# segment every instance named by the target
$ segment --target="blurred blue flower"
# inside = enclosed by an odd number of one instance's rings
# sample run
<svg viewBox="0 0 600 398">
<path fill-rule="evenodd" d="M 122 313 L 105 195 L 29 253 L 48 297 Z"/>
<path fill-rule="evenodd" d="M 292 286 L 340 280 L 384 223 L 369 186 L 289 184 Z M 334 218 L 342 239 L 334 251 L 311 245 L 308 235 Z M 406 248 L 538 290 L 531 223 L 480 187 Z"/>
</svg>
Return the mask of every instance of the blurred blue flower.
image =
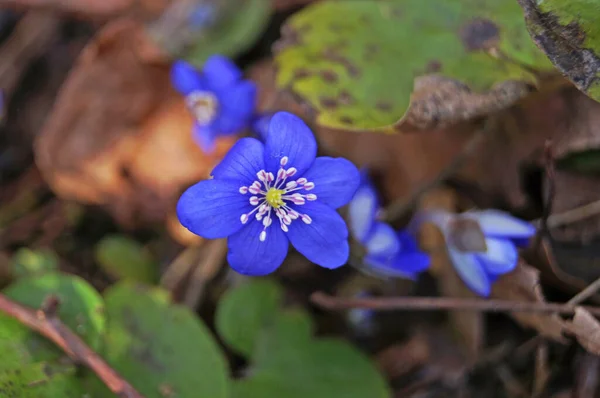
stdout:
<svg viewBox="0 0 600 398">
<path fill-rule="evenodd" d="M 486 210 L 482 211 L 471 211 L 459 215 L 446 212 L 435 212 L 426 218 L 438 226 L 444 235 L 446 241 L 449 257 L 462 280 L 476 294 L 486 297 L 490 295 L 492 283 L 500 276 L 512 271 L 517 265 L 519 257 L 517 247 L 526 244 L 531 237 L 537 233 L 535 227 L 529 223 L 514 217 L 507 213 L 497 210 Z M 469 225 L 469 221 L 474 222 L 479 231 L 472 231 L 473 224 Z M 477 246 L 481 244 L 482 248 L 475 247 L 471 249 L 467 246 L 472 245 Z M 476 236 L 481 235 L 484 241 L 478 243 L 480 239 Z"/>
<path fill-rule="evenodd" d="M 255 134 L 264 142 L 268 134 L 270 122 L 274 114 L 275 113 L 269 112 L 268 113 L 260 114 L 256 116 L 252 122 L 252 129 Z"/>
<path fill-rule="evenodd" d="M 252 120 L 256 108 L 257 92 L 256 86 L 252 81 L 242 79 L 242 73 L 233 62 L 224 56 L 214 55 L 207 60 L 201 73 L 190 64 L 183 61 L 176 61 L 173 65 L 171 71 L 171 78 L 173 86 L 185 97 L 187 106 L 195 118 L 194 137 L 203 150 L 210 152 L 214 149 L 214 140 L 219 135 L 229 135 L 237 133 L 248 127 Z"/>
<path fill-rule="evenodd" d="M 345 222 L 335 210 L 349 202 L 358 187 L 360 178 L 358 170 L 351 162 L 342 158 L 316 157 L 317 145 L 312 132 L 300 118 L 287 112 L 279 112 L 273 116 L 269 125 L 269 132 L 265 144 L 253 138 L 242 138 L 232 148 L 219 165 L 212 171 L 213 179 L 199 182 L 186 190 L 178 201 L 177 211 L 180 222 L 192 232 L 209 239 L 228 237 L 228 262 L 233 269 L 242 274 L 255 276 L 268 274 L 276 270 L 287 256 L 289 242 L 309 260 L 323 267 L 333 269 L 346 264 L 349 255 L 348 232 Z"/>
<path fill-rule="evenodd" d="M 360 185 L 349 206 L 349 223 L 352 234 L 366 248 L 366 254 L 363 261 L 366 266 L 366 272 L 385 277 L 400 277 L 412 279 L 416 278 L 417 274 L 427 269 L 430 263 L 429 256 L 419 250 L 416 240 L 405 231 L 396 232 L 389 224 L 377 220 L 377 214 L 380 209 L 380 203 L 375 189 L 365 172 L 363 171 Z"/>
</svg>

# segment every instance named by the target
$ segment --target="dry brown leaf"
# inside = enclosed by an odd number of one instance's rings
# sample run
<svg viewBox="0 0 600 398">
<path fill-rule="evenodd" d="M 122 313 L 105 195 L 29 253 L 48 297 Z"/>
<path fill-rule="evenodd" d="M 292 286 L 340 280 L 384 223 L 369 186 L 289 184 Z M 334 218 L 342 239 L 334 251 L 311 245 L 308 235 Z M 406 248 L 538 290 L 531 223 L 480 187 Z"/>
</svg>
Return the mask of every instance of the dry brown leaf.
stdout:
<svg viewBox="0 0 600 398">
<path fill-rule="evenodd" d="M 0 7 L 4 8 L 31 9 L 45 9 L 72 13 L 90 18 L 97 18 L 122 17 L 126 15 L 138 17 L 142 19 L 149 19 L 158 15 L 167 4 L 167 0 L 79 0 L 75 1 L 71 0 L 0 0 Z"/>
<path fill-rule="evenodd" d="M 456 272 L 446 252 L 446 244 L 443 236 L 439 230 L 431 225 L 424 225 L 419 235 L 419 241 L 421 248 L 430 254 L 431 258 L 430 273 L 436 277 L 442 296 L 464 298 L 472 298 L 476 297 L 465 285 Z M 463 345 L 469 360 L 474 360 L 478 357 L 484 340 L 483 317 L 482 313 L 470 311 L 450 311 L 450 320 L 456 336 Z M 420 202 L 419 209 L 423 210 L 432 209 L 441 209 L 453 212 L 457 210 L 457 198 L 453 191 L 446 189 L 440 189 L 432 191 L 424 196 Z"/>
<path fill-rule="evenodd" d="M 521 261 L 515 270 L 508 274 L 502 275 L 493 285 L 491 297 L 504 300 L 508 300 L 522 302 L 546 302 L 540 287 L 539 271 L 532 267 Z M 510 315 L 523 326 L 537 330 L 542 336 L 564 343 L 566 340 L 563 334 L 566 326 L 564 321 L 557 314 L 529 313 L 523 313 L 515 312 Z"/>
<path fill-rule="evenodd" d="M 60 92 L 51 115 L 36 142 L 36 162 L 44 177 L 55 192 L 61 197 L 105 206 L 123 225 L 130 226 L 151 222 L 163 221 L 183 189 L 208 175 L 214 165 L 233 143 L 235 137 L 218 140 L 215 152 L 210 155 L 204 155 L 191 138 L 192 119 L 185 108 L 184 101 L 171 87 L 169 79 L 169 65 L 150 61 L 138 56 L 142 27 L 132 21 L 120 20 L 106 25 L 84 50 Z"/>
<path fill-rule="evenodd" d="M 600 355 L 600 324 L 596 318 L 583 308 L 577 307 L 575 310 L 575 315 L 572 321 L 568 323 L 568 329 L 577 339 L 580 344 L 589 352 L 595 355 Z"/>
</svg>

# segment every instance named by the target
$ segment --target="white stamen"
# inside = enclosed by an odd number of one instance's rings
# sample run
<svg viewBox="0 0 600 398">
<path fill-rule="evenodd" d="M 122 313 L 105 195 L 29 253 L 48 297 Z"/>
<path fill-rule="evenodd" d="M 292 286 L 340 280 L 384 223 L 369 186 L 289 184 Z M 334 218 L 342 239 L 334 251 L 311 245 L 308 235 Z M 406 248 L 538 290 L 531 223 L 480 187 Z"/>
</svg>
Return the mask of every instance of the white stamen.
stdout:
<svg viewBox="0 0 600 398">
<path fill-rule="evenodd" d="M 302 220 L 305 224 L 311 224 L 312 222 L 312 221 L 311 217 L 305 214 L 300 215 L 300 216 Z"/>
<path fill-rule="evenodd" d="M 285 187 L 287 190 L 292 189 L 298 186 L 298 183 L 295 181 L 291 181 L 287 183 Z"/>
<path fill-rule="evenodd" d="M 288 232 L 289 230 L 286 224 L 282 223 L 280 225 L 282 230 L 285 232 Z"/>
<path fill-rule="evenodd" d="M 305 178 L 303 177 L 296 180 L 296 181 L 299 185 L 303 185 L 307 183 L 308 180 Z"/>
<path fill-rule="evenodd" d="M 275 180 L 275 178 L 273 174 L 274 173 L 269 172 L 268 175 L 268 182 L 271 182 Z"/>
<path fill-rule="evenodd" d="M 247 193 L 249 189 L 248 187 L 244 186 L 243 186 L 239 188 L 239 193 L 243 194 L 247 194 Z"/>
<path fill-rule="evenodd" d="M 296 168 L 292 167 L 286 170 L 286 174 L 289 178 L 290 177 L 296 174 L 297 170 Z"/>
<path fill-rule="evenodd" d="M 312 201 L 316 200 L 317 199 L 317 195 L 313 194 L 307 194 L 306 197 L 307 200 Z"/>
<path fill-rule="evenodd" d="M 285 156 L 280 159 L 280 164 L 281 166 L 285 166 L 288 162 L 289 158 L 286 156 Z"/>
<path fill-rule="evenodd" d="M 263 225 L 265 228 L 270 226 L 272 223 L 272 218 L 270 217 L 268 217 L 263 220 Z"/>
<path fill-rule="evenodd" d="M 313 182 L 306 182 L 308 183 L 304 184 L 304 189 L 306 190 L 310 190 L 314 189 L 315 185 Z"/>
<path fill-rule="evenodd" d="M 253 194 L 259 194 L 260 192 L 260 188 L 256 188 L 255 186 L 251 186 L 249 189 L 249 192 Z"/>
<path fill-rule="evenodd" d="M 248 214 L 243 214 L 240 218 L 240 220 L 242 224 L 246 224 L 248 222 L 249 218 Z"/>
<path fill-rule="evenodd" d="M 256 196 L 252 196 L 249 201 L 251 205 L 256 206 L 259 204 L 259 198 Z"/>
<path fill-rule="evenodd" d="M 277 173 L 277 180 L 282 180 L 286 175 L 286 173 L 284 169 L 279 169 Z"/>
<path fill-rule="evenodd" d="M 259 239 L 262 243 L 263 242 L 266 240 L 266 231 L 264 230 L 260 233 L 259 238 Z"/>
</svg>

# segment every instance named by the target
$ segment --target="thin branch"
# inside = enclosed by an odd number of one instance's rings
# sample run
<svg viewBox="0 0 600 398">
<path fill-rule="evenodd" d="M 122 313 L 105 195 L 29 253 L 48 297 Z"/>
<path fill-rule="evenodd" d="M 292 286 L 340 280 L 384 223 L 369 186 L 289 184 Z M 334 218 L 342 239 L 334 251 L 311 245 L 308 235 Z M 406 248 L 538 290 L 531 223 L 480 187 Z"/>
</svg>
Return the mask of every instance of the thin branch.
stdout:
<svg viewBox="0 0 600 398">
<path fill-rule="evenodd" d="M 555 303 L 523 302 L 503 300 L 469 299 L 464 299 L 440 297 L 400 297 L 378 298 L 345 298 L 330 296 L 321 292 L 315 292 L 311 297 L 312 302 L 326 309 L 333 310 L 341 310 L 359 308 L 380 311 L 407 310 L 430 311 L 453 310 L 459 310 L 489 312 L 524 312 L 570 314 L 574 314 L 575 306 L 569 304 Z M 600 307 L 582 307 L 594 315 L 600 316 Z"/>
<path fill-rule="evenodd" d="M 568 301 L 567 304 L 573 306 L 578 304 L 586 300 L 595 294 L 600 288 L 600 278 L 598 278 L 584 289 Z"/>
<path fill-rule="evenodd" d="M 427 192 L 443 183 L 458 171 L 484 140 L 491 128 L 491 122 L 486 120 L 483 126 L 473 133 L 458 155 L 432 180 L 425 183 L 413 190 L 409 198 L 405 200 L 401 199 L 392 202 L 387 208 L 383 210 L 381 218 L 385 221 L 393 221 L 401 217 Z"/>
<path fill-rule="evenodd" d="M 116 395 L 123 398 L 145 398 L 137 391 L 115 371 L 96 353 L 92 350 L 75 334 L 55 316 L 59 304 L 57 299 L 51 296 L 43 305 L 43 309 L 35 311 L 17 303 L 0 294 L 0 311 L 16 320 L 50 340 L 58 346 L 75 361 L 90 368 L 106 385 Z"/>
<path fill-rule="evenodd" d="M 600 200 L 598 200 L 571 210 L 556 214 L 554 214 L 549 217 L 547 222 L 548 228 L 554 228 L 571 224 L 600 214 Z M 538 219 L 534 222 L 538 224 L 542 221 Z"/>
</svg>

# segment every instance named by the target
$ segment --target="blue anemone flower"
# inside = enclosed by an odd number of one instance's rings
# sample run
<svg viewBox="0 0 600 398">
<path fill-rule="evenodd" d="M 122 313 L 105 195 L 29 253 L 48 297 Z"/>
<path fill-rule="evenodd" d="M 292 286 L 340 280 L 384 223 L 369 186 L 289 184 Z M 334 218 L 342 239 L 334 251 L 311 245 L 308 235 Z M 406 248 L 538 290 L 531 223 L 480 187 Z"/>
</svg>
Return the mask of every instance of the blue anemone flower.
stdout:
<svg viewBox="0 0 600 398">
<path fill-rule="evenodd" d="M 349 206 L 349 219 L 350 229 L 353 235 L 366 249 L 366 254 L 362 261 L 367 267 L 366 272 L 385 277 L 401 277 L 411 279 L 415 279 L 418 273 L 422 272 L 428 268 L 430 263 L 430 257 L 419 250 L 416 240 L 405 231 L 396 232 L 389 224 L 377 220 L 377 215 L 380 209 L 380 203 L 376 190 L 365 172 L 363 172 L 360 185 Z"/>
<path fill-rule="evenodd" d="M 201 73 L 190 64 L 183 61 L 176 61 L 173 65 L 171 71 L 171 79 L 174 86 L 185 98 L 187 106 L 195 119 L 193 136 L 204 151 L 211 152 L 214 148 L 214 140 L 219 135 L 229 135 L 237 133 L 249 126 L 252 120 L 256 106 L 257 96 L 257 87 L 252 81 L 242 79 L 242 73 L 233 62 L 224 56 L 214 55 L 207 60 Z"/>
<path fill-rule="evenodd" d="M 527 243 L 536 232 L 535 226 L 499 210 L 484 210 L 482 211 L 471 211 L 458 215 L 445 212 L 435 212 L 427 218 L 438 226 L 444 235 L 450 260 L 464 283 L 475 293 L 485 297 L 490 296 L 491 286 L 499 276 L 513 271 L 517 265 L 519 257 L 517 247 Z M 461 231 L 457 231 L 457 226 L 462 225 L 464 220 L 476 222 L 485 240 L 485 249 L 480 251 L 467 249 L 456 240 L 456 235 L 461 235 Z M 468 232 L 463 235 L 469 237 Z M 470 242 L 463 242 L 468 246 Z"/>
<path fill-rule="evenodd" d="M 317 145 L 312 132 L 300 118 L 287 112 L 279 112 L 272 117 L 265 144 L 254 138 L 241 138 L 212 172 L 213 179 L 202 181 L 194 185 L 184 192 L 177 205 L 177 214 L 182 224 L 193 233 L 209 239 L 228 237 L 228 262 L 233 269 L 242 274 L 256 276 L 269 274 L 277 269 L 286 257 L 290 243 L 309 260 L 323 267 L 333 269 L 346 264 L 349 255 L 348 232 L 345 222 L 336 210 L 350 201 L 359 184 L 360 176 L 356 167 L 344 158 L 316 157 Z"/>
</svg>

